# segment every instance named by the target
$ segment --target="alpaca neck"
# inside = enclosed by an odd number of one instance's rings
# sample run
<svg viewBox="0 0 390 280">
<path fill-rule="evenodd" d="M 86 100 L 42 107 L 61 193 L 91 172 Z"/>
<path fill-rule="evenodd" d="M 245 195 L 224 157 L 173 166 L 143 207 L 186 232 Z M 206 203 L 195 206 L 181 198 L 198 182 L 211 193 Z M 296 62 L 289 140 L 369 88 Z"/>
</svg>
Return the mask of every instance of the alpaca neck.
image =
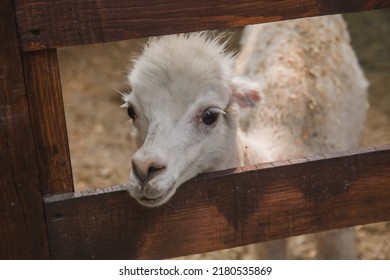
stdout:
<svg viewBox="0 0 390 280">
<path fill-rule="evenodd" d="M 241 165 L 239 166 L 247 165 L 251 165 L 260 163 L 265 162 L 269 162 L 275 160 L 272 153 L 272 143 L 267 136 L 259 133 L 253 134 L 244 133 L 240 130 L 237 135 L 238 146 L 240 151 Z"/>
<path fill-rule="evenodd" d="M 223 162 L 218 166 L 216 166 L 214 170 L 223 170 L 238 167 L 243 166 L 242 156 L 241 149 L 241 142 L 240 137 L 236 134 L 234 138 L 231 139 L 232 142 L 230 143 L 229 147 L 230 148 L 226 150 L 226 153 Z"/>
<path fill-rule="evenodd" d="M 226 156 L 223 162 L 219 165 L 213 168 L 212 167 L 213 171 L 239 167 L 246 165 L 250 165 L 259 163 L 264 162 L 268 162 L 273 160 L 269 153 L 267 150 L 267 145 L 262 145 L 261 137 L 255 137 L 252 135 L 248 135 L 240 130 L 238 130 L 234 138 L 230 147 L 229 151 L 227 151 Z"/>
</svg>

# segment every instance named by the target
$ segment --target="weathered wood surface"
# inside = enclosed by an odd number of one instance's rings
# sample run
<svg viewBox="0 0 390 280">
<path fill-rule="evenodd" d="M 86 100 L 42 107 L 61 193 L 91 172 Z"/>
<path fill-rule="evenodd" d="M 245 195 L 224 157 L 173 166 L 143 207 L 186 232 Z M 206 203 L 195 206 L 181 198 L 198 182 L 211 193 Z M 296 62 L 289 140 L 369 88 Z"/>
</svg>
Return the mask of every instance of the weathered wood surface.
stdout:
<svg viewBox="0 0 390 280">
<path fill-rule="evenodd" d="M 12 1 L 8 0 L 0 0 L 0 113 L 0 259 L 15 259 L 48 258 L 48 248 L 42 197 L 40 190 L 39 177 L 37 165 L 28 104 L 23 74 L 22 63 L 17 37 L 16 26 L 13 15 Z"/>
<path fill-rule="evenodd" d="M 252 24 L 304 17 L 341 13 L 355 12 L 390 7 L 390 0 L 284 0 L 279 1 L 259 0 L 221 0 L 217 1 L 201 0 L 195 2 L 191 0 L 120 0 L 116 1 L 102 0 L 87 0 L 83 1 L 69 0 L 19 0 L 15 2 L 19 34 L 23 49 L 27 51 L 68 46 L 72 45 L 114 41 L 142 37 L 167 34 L 242 26 Z"/>
<path fill-rule="evenodd" d="M 74 191 L 71 165 L 64 110 L 61 85 L 59 73 L 59 69 L 56 50 L 56 49 L 25 53 L 23 55 L 23 65 L 25 74 L 25 78 L 34 137 L 42 192 L 44 194 L 54 194 Z"/>
<path fill-rule="evenodd" d="M 50 196 L 45 199 L 51 256 L 56 259 L 90 259 L 165 258 L 233 247 L 256 242 L 380 221 L 390 220 L 390 145 L 380 148 L 339 154 L 328 157 L 318 156 L 310 158 L 254 166 L 202 175 L 188 182 L 180 188 L 171 201 L 162 207 L 154 208 L 145 208 L 136 203 L 121 186 L 87 193 L 75 193 Z"/>
</svg>

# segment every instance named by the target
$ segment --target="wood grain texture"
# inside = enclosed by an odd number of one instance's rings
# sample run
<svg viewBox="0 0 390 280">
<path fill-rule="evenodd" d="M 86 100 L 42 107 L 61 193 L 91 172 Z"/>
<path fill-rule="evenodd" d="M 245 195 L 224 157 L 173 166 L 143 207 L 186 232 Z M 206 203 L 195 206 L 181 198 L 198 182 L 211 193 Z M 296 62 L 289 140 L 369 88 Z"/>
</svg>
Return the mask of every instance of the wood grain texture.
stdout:
<svg viewBox="0 0 390 280">
<path fill-rule="evenodd" d="M 120 0 L 116 1 L 102 0 L 87 0 L 83 1 L 69 0 L 15 0 L 19 34 L 23 49 L 27 51 L 68 46 L 74 45 L 114 41 L 135 38 L 167 34 L 243 26 L 248 24 L 252 24 L 304 17 L 341 13 L 355 12 L 390 7 L 390 0 L 282 0 L 278 1 L 260 0 L 220 0 L 216 1 L 200 0 L 195 2 L 191 0 Z"/>
<path fill-rule="evenodd" d="M 157 208 L 146 208 L 139 205 L 128 195 L 124 186 L 120 186 L 83 193 L 74 193 L 50 196 L 45 199 L 51 256 L 56 259 L 151 259 L 172 257 L 228 248 L 263 241 L 368 223 L 390 220 L 390 145 L 376 149 L 371 149 L 328 156 L 315 157 L 260 165 L 202 175 L 184 184 L 167 204 Z"/>
<path fill-rule="evenodd" d="M 22 63 L 16 31 L 16 25 L 13 15 L 14 13 L 11 0 L 0 0 L 0 121 L 0 259 L 15 259 L 48 258 L 48 248 L 42 197 L 40 191 L 39 177 L 38 172 L 28 105 L 23 74 Z"/>
<path fill-rule="evenodd" d="M 54 194 L 74 191 L 71 165 L 66 126 L 64 109 L 58 63 L 56 49 L 25 53 L 23 55 L 23 66 L 25 74 L 25 78 L 34 137 L 40 178 L 41 188 L 43 194 Z"/>
</svg>

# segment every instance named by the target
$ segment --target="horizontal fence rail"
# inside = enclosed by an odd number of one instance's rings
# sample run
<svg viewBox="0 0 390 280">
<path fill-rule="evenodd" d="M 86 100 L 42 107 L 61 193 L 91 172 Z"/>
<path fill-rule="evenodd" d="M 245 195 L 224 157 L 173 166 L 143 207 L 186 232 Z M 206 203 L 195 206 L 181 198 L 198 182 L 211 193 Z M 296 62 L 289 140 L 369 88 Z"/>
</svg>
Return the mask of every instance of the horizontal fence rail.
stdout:
<svg viewBox="0 0 390 280">
<path fill-rule="evenodd" d="M 81 193 L 75 193 L 47 196 L 45 202 L 51 257 L 55 259 L 143 259 L 166 258 L 234 247 L 263 241 L 357 225 L 390 220 L 390 145 L 381 147 L 337 154 L 329 156 L 322 156 L 264 164 L 201 175 L 180 187 L 172 199 L 165 205 L 155 208 L 148 208 L 141 206 L 130 197 L 123 185 Z"/>
<path fill-rule="evenodd" d="M 390 0 L 330 0 L 326 1 L 316 0 L 282 0 L 278 1 L 260 0 L 221 0 L 217 1 L 201 0 L 196 1 L 190 0 L 119 0 L 115 1 L 105 0 L 86 0 L 82 1 L 70 0 L 20 0 L 15 2 L 16 15 L 20 40 L 24 51 L 29 51 L 83 44 L 106 42 L 158 35 L 205 30 L 238 27 L 251 24 L 322 15 L 363 11 L 390 7 Z"/>
</svg>

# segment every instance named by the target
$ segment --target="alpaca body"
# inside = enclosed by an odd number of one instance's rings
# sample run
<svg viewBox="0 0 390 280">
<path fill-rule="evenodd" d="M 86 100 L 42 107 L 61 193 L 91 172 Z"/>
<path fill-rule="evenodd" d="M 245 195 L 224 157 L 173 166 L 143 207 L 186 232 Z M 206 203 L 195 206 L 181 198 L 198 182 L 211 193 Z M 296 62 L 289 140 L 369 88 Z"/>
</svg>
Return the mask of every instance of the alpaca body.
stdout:
<svg viewBox="0 0 390 280">
<path fill-rule="evenodd" d="M 367 107 L 367 88 L 368 84 L 358 63 L 354 52 L 350 45 L 350 38 L 344 21 L 341 16 L 337 15 L 250 26 L 246 27 L 242 42 L 242 50 L 236 62 L 236 73 L 257 82 L 263 91 L 265 98 L 264 105 L 252 108 L 243 114 L 242 121 L 246 134 L 257 134 L 266 138 L 269 142 L 274 143 L 271 154 L 273 160 L 277 160 L 345 150 L 358 147 L 364 124 Z"/>
<path fill-rule="evenodd" d="M 244 32 L 243 47 L 234 67 L 233 56 L 224 50 L 224 46 L 202 34 L 174 35 L 150 40 L 128 76 L 133 92 L 124 96 L 125 106 L 138 131 L 142 145 L 132 158 L 132 170 L 130 174 L 129 193 L 145 206 L 156 207 L 166 203 L 183 183 L 201 173 L 246 165 L 348 149 L 357 147 L 364 122 L 367 105 L 367 83 L 350 46 L 348 32 L 341 16 L 329 16 L 246 27 Z M 343 245 L 355 243 L 344 241 L 353 239 L 351 230 L 344 230 L 342 234 L 323 233 L 320 244 L 336 243 L 344 254 L 336 254 L 338 258 L 354 258 L 354 248 Z M 274 249 L 285 247 L 283 242 L 272 242 L 267 245 L 269 258 L 285 258 L 285 250 Z M 334 257 L 328 254 L 319 256 L 323 258 Z"/>
</svg>

